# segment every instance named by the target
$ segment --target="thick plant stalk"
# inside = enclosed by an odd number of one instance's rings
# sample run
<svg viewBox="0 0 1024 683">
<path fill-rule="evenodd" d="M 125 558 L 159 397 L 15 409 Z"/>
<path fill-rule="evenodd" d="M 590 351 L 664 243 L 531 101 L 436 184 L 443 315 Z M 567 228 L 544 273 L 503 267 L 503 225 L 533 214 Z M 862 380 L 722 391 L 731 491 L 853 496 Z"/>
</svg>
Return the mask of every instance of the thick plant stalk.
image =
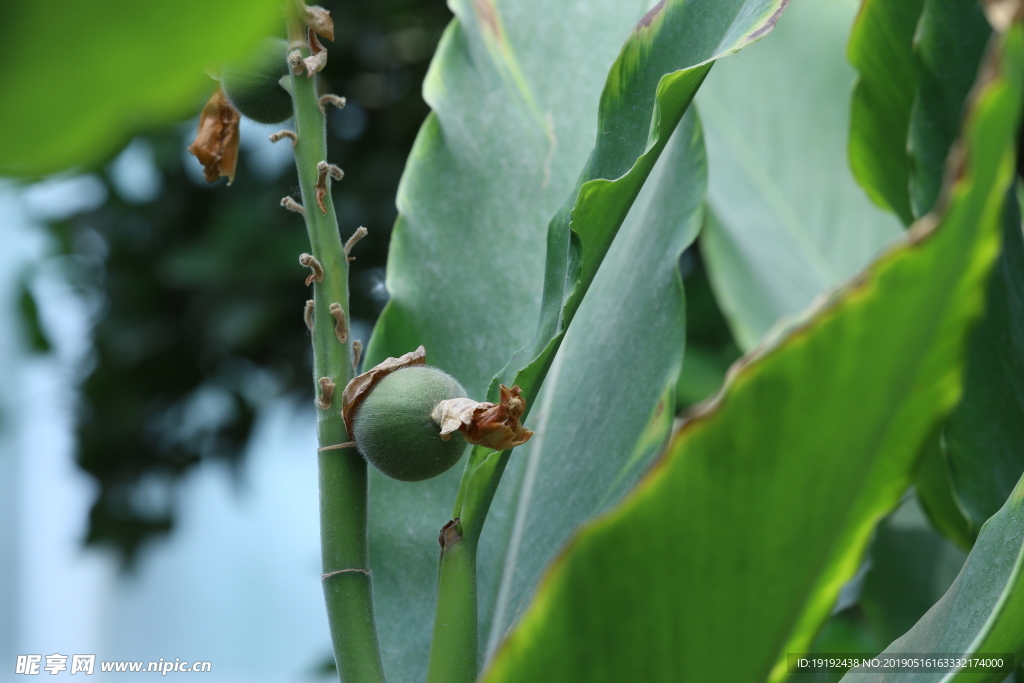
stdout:
<svg viewBox="0 0 1024 683">
<path fill-rule="evenodd" d="M 319 103 L 315 77 L 308 77 L 305 70 L 293 68 L 289 83 L 293 101 L 296 139 L 294 148 L 302 199 L 302 207 L 314 260 L 322 270 L 322 278 L 313 278 L 312 333 L 314 356 L 314 383 L 318 393 L 318 453 L 323 586 L 336 662 L 341 680 L 351 683 L 375 683 L 384 681 L 374 615 L 367 546 L 367 463 L 351 445 L 340 411 L 340 400 L 332 400 L 325 387 L 344 387 L 353 375 L 352 343 L 348 333 L 348 265 L 329 192 L 331 179 L 341 173 L 325 173 L 326 151 L 326 121 Z M 309 56 L 305 28 L 298 14 L 301 4 L 289 2 L 288 22 L 289 50 L 301 45 L 302 58 Z"/>
<path fill-rule="evenodd" d="M 442 546 L 439 568 L 438 601 L 428 666 L 427 683 L 472 683 L 477 678 L 478 628 L 476 574 L 476 540 L 462 537 L 461 528 L 457 521 L 452 521 L 442 529 L 440 539 Z"/>
</svg>

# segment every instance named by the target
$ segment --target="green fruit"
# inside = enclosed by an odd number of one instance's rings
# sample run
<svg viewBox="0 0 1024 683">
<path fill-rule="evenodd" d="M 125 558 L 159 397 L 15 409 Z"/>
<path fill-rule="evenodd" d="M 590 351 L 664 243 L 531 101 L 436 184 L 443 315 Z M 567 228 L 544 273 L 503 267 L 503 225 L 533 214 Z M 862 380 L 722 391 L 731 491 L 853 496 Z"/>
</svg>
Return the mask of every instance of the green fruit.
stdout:
<svg viewBox="0 0 1024 683">
<path fill-rule="evenodd" d="M 291 95 L 280 86 L 279 80 L 288 74 L 287 57 L 287 42 L 283 39 L 273 38 L 262 41 L 253 56 L 243 64 L 224 67 L 221 78 L 222 88 L 234 107 L 243 115 L 257 122 L 270 124 L 283 122 L 292 116 L 292 106 Z"/>
<path fill-rule="evenodd" d="M 449 469 L 460 459 L 466 445 L 461 435 L 454 435 L 447 441 L 441 439 L 439 425 L 430 417 L 434 407 L 442 400 L 466 397 L 466 392 L 454 378 L 437 368 L 421 365 L 415 365 L 400 369 L 384 377 L 370 392 L 357 409 L 352 420 L 352 436 L 364 457 L 387 476 L 404 481 L 420 481 L 437 476 Z"/>
</svg>

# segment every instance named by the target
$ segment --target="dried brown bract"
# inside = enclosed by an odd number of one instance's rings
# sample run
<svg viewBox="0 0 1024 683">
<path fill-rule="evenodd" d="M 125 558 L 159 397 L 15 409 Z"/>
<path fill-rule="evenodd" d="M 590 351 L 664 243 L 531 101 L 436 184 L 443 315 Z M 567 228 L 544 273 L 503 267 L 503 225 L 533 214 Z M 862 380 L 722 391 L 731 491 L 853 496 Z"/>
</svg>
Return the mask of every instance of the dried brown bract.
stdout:
<svg viewBox="0 0 1024 683">
<path fill-rule="evenodd" d="M 355 339 L 352 344 L 353 359 L 352 364 L 354 369 L 358 369 L 359 364 L 363 348 L 361 340 Z"/>
<path fill-rule="evenodd" d="M 286 196 L 280 202 L 281 206 L 291 211 L 299 214 L 305 217 L 305 211 L 303 206 L 297 202 L 290 196 Z"/>
<path fill-rule="evenodd" d="M 326 105 L 330 104 L 340 109 L 346 107 L 346 98 L 331 94 L 320 96 L 318 103 L 321 113 L 326 115 Z"/>
<path fill-rule="evenodd" d="M 316 190 L 316 200 L 319 207 L 323 214 L 327 213 L 325 199 L 328 191 L 327 184 L 327 178 L 329 170 L 329 165 L 324 161 L 320 161 L 317 167 L 318 175 L 315 186 Z"/>
<path fill-rule="evenodd" d="M 329 311 L 335 319 L 335 331 L 336 337 L 340 343 L 345 343 L 348 338 L 348 327 L 345 313 L 340 303 L 335 302 L 330 304 Z"/>
<path fill-rule="evenodd" d="M 293 148 L 297 145 L 298 139 L 296 135 L 293 131 L 285 129 L 269 135 L 269 140 L 271 143 L 275 143 L 280 140 L 286 138 L 290 139 Z"/>
<path fill-rule="evenodd" d="M 310 52 L 310 56 L 303 59 L 303 63 L 306 69 L 307 77 L 312 77 L 318 72 L 323 70 L 326 65 L 327 59 L 327 51 L 319 41 L 317 35 L 314 31 L 307 28 L 307 39 Z"/>
<path fill-rule="evenodd" d="M 336 386 L 334 382 L 329 377 L 321 377 L 319 381 L 321 392 L 320 396 L 317 401 L 317 406 L 324 410 L 327 410 L 331 408 L 333 394 Z"/>
<path fill-rule="evenodd" d="M 314 319 L 315 301 L 311 299 L 306 302 L 303 315 L 304 321 L 308 329 L 312 332 L 314 329 Z"/>
<path fill-rule="evenodd" d="M 462 431 L 465 439 L 469 443 L 500 451 L 510 449 L 522 445 L 532 437 L 533 433 L 519 422 L 525 412 L 526 402 L 518 385 L 510 388 L 500 385 L 500 403 L 478 402 L 465 398 L 440 401 L 430 417 L 441 426 L 440 438 L 448 440 L 455 431 Z"/>
<path fill-rule="evenodd" d="M 349 381 L 342 394 L 342 415 L 348 431 L 352 434 L 352 426 L 351 422 L 356 410 L 375 385 L 388 375 L 395 371 L 409 366 L 426 364 L 426 354 L 425 347 L 420 345 L 417 349 L 397 358 L 389 357 L 376 366 Z"/>
<path fill-rule="evenodd" d="M 239 132 L 240 114 L 229 102 L 222 89 L 218 87 L 204 107 L 201 113 L 196 137 L 188 149 L 204 167 L 204 175 L 207 181 L 212 183 L 224 176 L 228 177 L 228 185 L 232 183 L 236 171 L 239 143 Z"/>
<path fill-rule="evenodd" d="M 333 21 L 330 16 L 330 12 L 323 8 L 315 5 L 307 6 L 303 0 L 295 0 L 296 7 L 298 14 L 304 25 L 320 36 L 325 38 L 333 42 L 335 37 L 334 26 Z"/>
<path fill-rule="evenodd" d="M 352 248 L 362 239 L 368 234 L 368 230 L 364 226 L 359 226 L 346 242 L 344 246 L 344 251 L 346 256 L 350 255 Z"/>
<path fill-rule="evenodd" d="M 309 254 L 304 253 L 299 256 L 299 261 L 302 266 L 309 267 L 312 271 L 305 281 L 305 285 L 308 286 L 314 282 L 323 282 L 324 272 L 322 266 L 316 258 Z"/>
</svg>

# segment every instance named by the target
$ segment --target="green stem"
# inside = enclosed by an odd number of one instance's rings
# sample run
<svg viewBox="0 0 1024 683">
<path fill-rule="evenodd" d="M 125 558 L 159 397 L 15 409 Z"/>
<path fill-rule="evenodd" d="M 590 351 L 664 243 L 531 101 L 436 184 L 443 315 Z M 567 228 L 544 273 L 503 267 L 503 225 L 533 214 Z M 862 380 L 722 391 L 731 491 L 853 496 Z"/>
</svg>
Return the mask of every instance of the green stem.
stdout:
<svg viewBox="0 0 1024 683">
<path fill-rule="evenodd" d="M 349 320 L 348 264 L 339 233 L 334 208 L 329 193 L 331 178 L 327 178 L 326 212 L 319 209 L 317 199 L 318 164 L 326 159 L 326 120 L 319 106 L 316 79 L 303 74 L 290 76 L 297 141 L 294 151 L 312 254 L 323 267 L 323 282 L 313 282 L 314 322 L 312 334 L 314 355 L 314 385 L 319 395 L 321 378 L 330 378 L 335 384 L 335 397 L 327 408 L 318 405 L 319 475 L 323 586 L 339 679 L 351 683 L 383 683 L 384 677 L 375 623 L 367 545 L 367 465 L 355 448 L 335 448 L 350 440 L 340 412 L 342 390 L 354 373 L 351 340 L 339 341 L 337 324 L 330 305 L 339 304 L 345 315 L 343 329 Z M 304 37 L 304 29 L 292 9 L 288 18 L 291 47 Z"/>
<path fill-rule="evenodd" d="M 478 630 L 476 571 L 476 540 L 463 538 L 458 523 L 453 522 L 442 531 L 443 547 L 440 560 L 437 608 L 427 674 L 427 683 L 472 683 L 477 678 Z"/>
</svg>

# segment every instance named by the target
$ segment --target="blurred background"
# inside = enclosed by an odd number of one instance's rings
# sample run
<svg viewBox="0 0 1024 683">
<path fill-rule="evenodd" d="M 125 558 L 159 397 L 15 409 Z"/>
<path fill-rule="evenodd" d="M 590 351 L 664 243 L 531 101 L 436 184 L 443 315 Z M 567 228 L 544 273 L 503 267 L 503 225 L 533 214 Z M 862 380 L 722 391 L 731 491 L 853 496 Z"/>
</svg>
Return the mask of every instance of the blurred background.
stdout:
<svg viewBox="0 0 1024 683">
<path fill-rule="evenodd" d="M 278 127 L 242 122 L 240 166 L 233 185 L 205 183 L 199 163 L 185 151 L 196 130 L 197 118 L 141 135 L 94 167 L 33 183 L 0 182 L 0 680 L 15 679 L 11 664 L 19 654 L 96 654 L 99 660 L 200 660 L 214 663 L 210 681 L 323 680 L 335 674 L 320 586 L 317 492 L 309 340 L 301 318 L 307 290 L 297 256 L 308 248 L 302 221 L 279 206 L 280 197 L 298 192 L 290 148 L 266 140 Z M 373 3 L 325 2 L 338 28 L 320 90 L 345 95 L 349 105 L 329 113 L 329 155 L 347 174 L 333 193 L 343 237 L 364 224 L 370 235 L 359 244 L 351 270 L 353 333 L 365 343 L 387 298 L 384 270 L 398 182 L 419 127 L 428 112 L 419 90 L 431 56 L 451 15 L 443 0 L 382 0 Z M 956 576 L 965 555 L 932 531 L 912 496 L 880 529 L 870 555 L 819 638 L 819 652 L 877 652 L 916 621 Z M 677 394 L 680 411 L 712 394 L 739 352 L 706 279 L 698 245 L 680 259 L 687 295 L 687 357 Z"/>
<path fill-rule="evenodd" d="M 0 680 L 12 677 L 16 654 L 97 654 L 100 660 L 212 660 L 215 680 L 317 680 L 334 672 L 320 587 L 315 425 L 310 378 L 311 350 L 301 313 L 308 294 L 296 256 L 309 248 L 302 220 L 279 207 L 280 198 L 298 190 L 290 147 L 266 140 L 279 126 L 265 127 L 243 120 L 239 169 L 233 185 L 205 183 L 200 164 L 185 150 L 196 131 L 197 118 L 136 137 L 124 149 L 82 172 L 28 184 L 0 181 L 0 573 Z M 419 89 L 435 47 L 451 15 L 443 0 L 384 0 L 372 3 L 326 2 L 338 28 L 320 90 L 346 95 L 348 107 L 330 112 L 330 157 L 347 172 L 333 194 L 343 235 L 364 224 L 369 230 L 352 265 L 353 333 L 365 342 L 385 299 L 384 267 L 398 181 L 416 133 L 428 111 Z"/>
</svg>

